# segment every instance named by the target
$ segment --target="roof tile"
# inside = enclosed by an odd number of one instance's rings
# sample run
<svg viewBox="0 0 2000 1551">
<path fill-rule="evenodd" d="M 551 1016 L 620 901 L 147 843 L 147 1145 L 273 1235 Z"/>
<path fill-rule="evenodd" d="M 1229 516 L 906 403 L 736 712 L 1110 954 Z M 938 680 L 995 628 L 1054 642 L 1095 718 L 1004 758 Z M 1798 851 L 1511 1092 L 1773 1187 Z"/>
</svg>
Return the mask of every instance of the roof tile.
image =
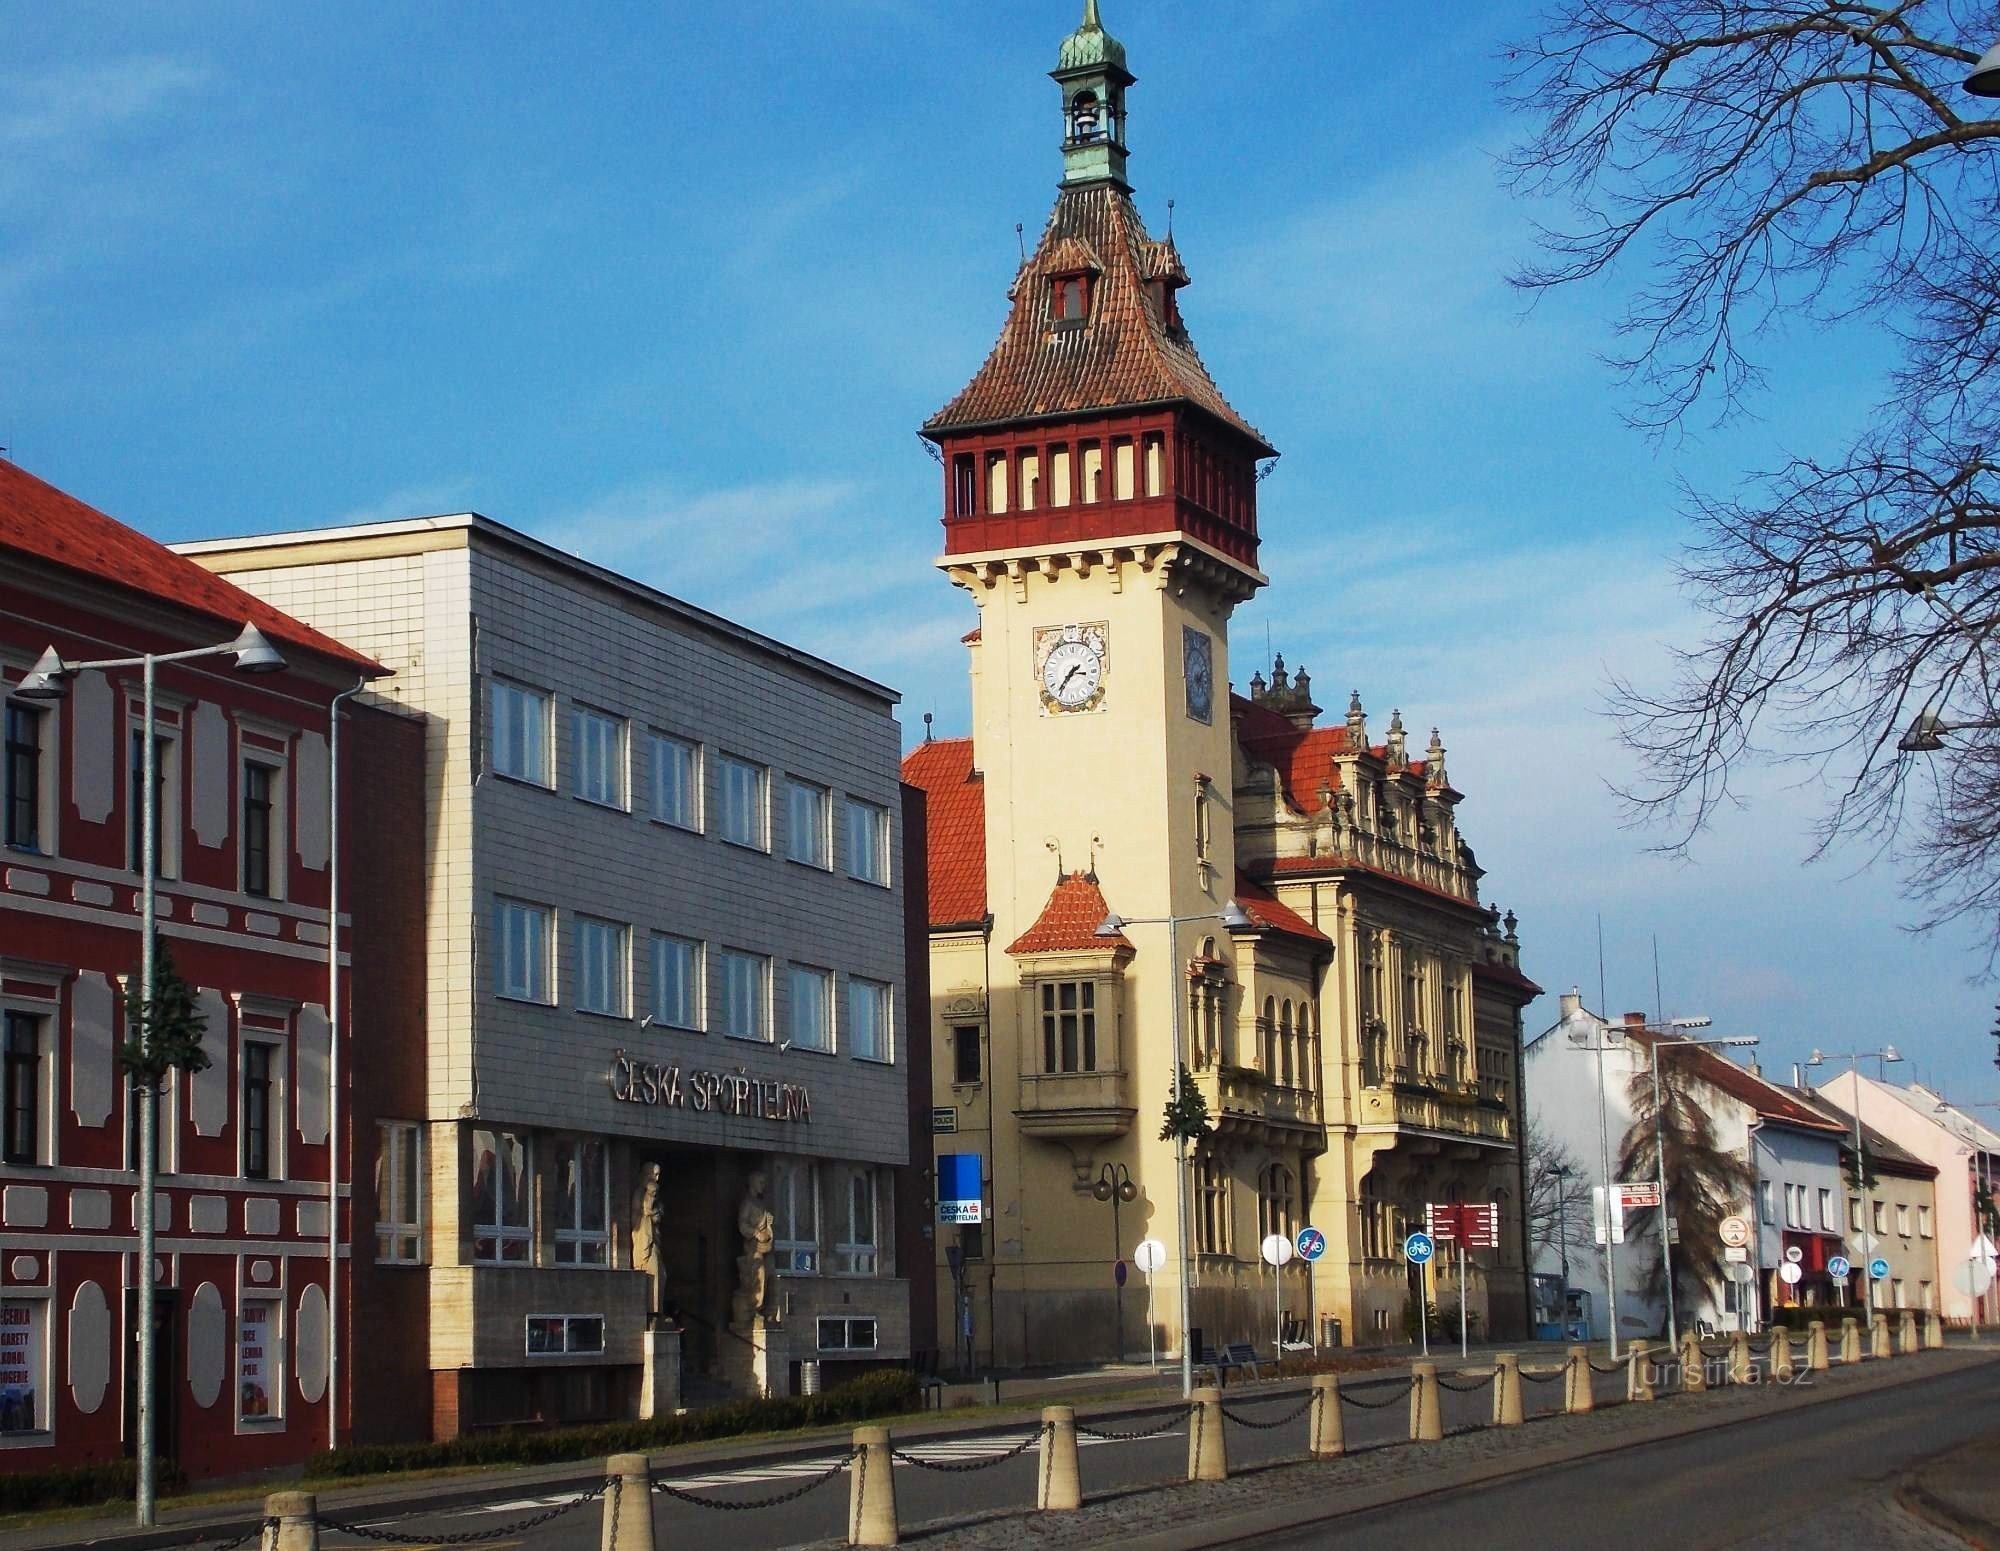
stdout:
<svg viewBox="0 0 2000 1551">
<path fill-rule="evenodd" d="M 986 871 L 983 776 L 973 768 L 971 738 L 928 740 L 905 756 L 902 767 L 903 779 L 926 793 L 929 914 L 932 927 L 957 926 L 982 919 L 986 912 Z"/>
<path fill-rule="evenodd" d="M 1111 913 L 1097 880 L 1090 873 L 1076 872 L 1061 876 L 1037 920 L 1005 950 L 1011 955 L 1053 952 L 1106 951 L 1134 946 L 1122 933 L 1099 937 L 1097 929 Z"/>
</svg>

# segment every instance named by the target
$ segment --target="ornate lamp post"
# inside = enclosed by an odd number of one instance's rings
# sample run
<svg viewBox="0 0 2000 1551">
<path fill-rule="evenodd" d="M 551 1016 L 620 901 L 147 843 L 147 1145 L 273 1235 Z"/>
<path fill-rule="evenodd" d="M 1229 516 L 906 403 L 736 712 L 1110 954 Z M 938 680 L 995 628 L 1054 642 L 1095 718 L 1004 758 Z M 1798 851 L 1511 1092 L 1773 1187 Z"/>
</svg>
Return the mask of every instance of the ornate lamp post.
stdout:
<svg viewBox="0 0 2000 1551">
<path fill-rule="evenodd" d="M 1137 1200 L 1139 1190 L 1125 1164 L 1108 1162 L 1102 1165 L 1098 1179 L 1092 1189 L 1093 1196 L 1100 1202 L 1108 1201 L 1112 1207 L 1114 1250 L 1114 1265 L 1122 1269 L 1122 1232 L 1120 1226 L 1120 1205 Z M 1125 1326 L 1123 1316 L 1123 1274 L 1118 1274 L 1115 1281 L 1116 1317 L 1117 1334 L 1115 1360 L 1123 1362 L 1125 1353 Z"/>
</svg>

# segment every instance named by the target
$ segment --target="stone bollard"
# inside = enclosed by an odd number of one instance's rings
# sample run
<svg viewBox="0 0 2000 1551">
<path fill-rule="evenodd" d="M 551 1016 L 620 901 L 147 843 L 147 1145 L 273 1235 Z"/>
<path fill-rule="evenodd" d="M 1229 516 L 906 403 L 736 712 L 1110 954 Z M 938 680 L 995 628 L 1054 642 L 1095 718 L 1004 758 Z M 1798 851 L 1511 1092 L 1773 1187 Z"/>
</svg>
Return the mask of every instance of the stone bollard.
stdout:
<svg viewBox="0 0 2000 1551">
<path fill-rule="evenodd" d="M 1442 1438 L 1441 1395 L 1437 1379 L 1437 1364 L 1432 1361 L 1420 1361 L 1412 1364 L 1412 1385 L 1410 1393 L 1410 1437 L 1412 1441 L 1436 1441 Z"/>
<path fill-rule="evenodd" d="M 1795 1370 L 1791 1345 L 1791 1336 L 1788 1327 L 1776 1326 L 1771 1331 L 1769 1355 L 1769 1376 L 1774 1380 L 1792 1380 Z"/>
<path fill-rule="evenodd" d="M 1594 1408 L 1594 1394 L 1588 1347 L 1584 1345 L 1569 1345 L 1564 1380 L 1565 1410 L 1571 1414 L 1591 1412 Z"/>
<path fill-rule="evenodd" d="M 1915 1355 L 1920 1349 L 1920 1340 L 1917 1317 L 1914 1311 L 1904 1310 L 1901 1315 L 1900 1322 L 1898 1348 L 1899 1355 Z"/>
<path fill-rule="evenodd" d="M 1493 1424 L 1497 1426 L 1518 1425 L 1524 1422 L 1524 1406 L 1519 1353 L 1505 1352 L 1495 1355 L 1496 1370 L 1494 1379 Z"/>
<path fill-rule="evenodd" d="M 886 1427 L 866 1426 L 853 1429 L 852 1444 L 857 1456 L 850 1465 L 850 1499 L 848 1545 L 862 1547 L 896 1547 L 899 1533 L 890 1439 Z"/>
<path fill-rule="evenodd" d="M 1705 1391 L 1707 1387 L 1706 1361 L 1698 1335 L 1691 1330 L 1682 1334 L 1680 1346 L 1681 1368 L 1681 1388 L 1683 1393 L 1695 1393 Z"/>
<path fill-rule="evenodd" d="M 1081 1507 L 1080 1478 L 1078 1464 L 1078 1445 L 1074 1409 L 1068 1405 L 1043 1408 L 1041 1415 L 1044 1428 L 1040 1444 L 1040 1480 L 1037 1507 L 1042 1510 L 1075 1510 Z"/>
<path fill-rule="evenodd" d="M 300 1492 L 284 1492 L 267 1495 L 264 1500 L 264 1513 L 267 1524 L 260 1539 L 260 1551 L 318 1551 L 319 1543 L 315 1494 Z"/>
<path fill-rule="evenodd" d="M 1871 1356 L 1876 1359 L 1889 1359 L 1893 1353 L 1889 1321 L 1886 1314 L 1879 1313 L 1874 1316 L 1871 1326 Z"/>
<path fill-rule="evenodd" d="M 650 1466 L 645 1453 L 626 1453 L 609 1457 L 606 1466 L 607 1490 L 603 1501 L 601 1551 L 653 1551 L 654 1543 Z"/>
<path fill-rule="evenodd" d="M 1191 1481 L 1220 1481 L 1228 1479 L 1228 1464 L 1221 1391 L 1213 1386 L 1193 1390 L 1188 1436 L 1189 1441 L 1187 1479 Z"/>
<path fill-rule="evenodd" d="M 1942 1349 L 1945 1343 L 1943 1322 L 1940 1314 L 1935 1310 L 1925 1313 L 1925 1345 L 1927 1349 Z"/>
<path fill-rule="evenodd" d="M 1826 1326 L 1824 1320 L 1813 1320 L 1809 1324 L 1806 1342 L 1806 1364 L 1809 1371 L 1826 1371 L 1829 1366 L 1829 1358 Z"/>
<path fill-rule="evenodd" d="M 1730 1335 L 1728 1351 L 1728 1379 L 1731 1384 L 1747 1384 L 1752 1382 L 1752 1374 L 1749 1338 L 1746 1331 L 1738 1330 Z"/>
<path fill-rule="evenodd" d="M 1309 1410 L 1310 1424 L 1309 1452 L 1313 1459 L 1337 1458 L 1344 1454 L 1344 1420 L 1342 1414 L 1338 1375 L 1334 1373 L 1315 1375 L 1312 1381 L 1313 1405 Z"/>
<path fill-rule="evenodd" d="M 1651 1402 L 1656 1399 L 1651 1369 L 1652 1361 L 1649 1341 L 1639 1338 L 1628 1343 L 1628 1375 L 1627 1400 L 1631 1402 Z"/>
<path fill-rule="evenodd" d="M 1856 1364 L 1863 1360 L 1859 1321 L 1850 1315 L 1842 1319 L 1841 1327 L 1840 1359 L 1843 1365 Z"/>
</svg>

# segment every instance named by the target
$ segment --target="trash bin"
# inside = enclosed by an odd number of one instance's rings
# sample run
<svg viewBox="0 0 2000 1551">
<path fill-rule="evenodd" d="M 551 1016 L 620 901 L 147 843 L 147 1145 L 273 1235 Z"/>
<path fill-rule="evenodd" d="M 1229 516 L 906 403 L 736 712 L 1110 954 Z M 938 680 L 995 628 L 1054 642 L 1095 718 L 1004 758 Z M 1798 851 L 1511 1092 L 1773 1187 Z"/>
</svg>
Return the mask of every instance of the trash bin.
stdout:
<svg viewBox="0 0 2000 1551">
<path fill-rule="evenodd" d="M 1199 1364 L 1204 1360 L 1204 1353 L 1208 1350 L 1203 1327 L 1190 1327 L 1188 1341 L 1188 1349 L 1192 1363 Z"/>
<path fill-rule="evenodd" d="M 807 1360 L 799 1362 L 799 1393 L 803 1396 L 815 1396 L 821 1392 L 821 1363 L 816 1360 Z"/>
<path fill-rule="evenodd" d="M 1322 1316 L 1321 1347 L 1337 1349 L 1342 1345 L 1343 1326 L 1340 1316 Z"/>
</svg>

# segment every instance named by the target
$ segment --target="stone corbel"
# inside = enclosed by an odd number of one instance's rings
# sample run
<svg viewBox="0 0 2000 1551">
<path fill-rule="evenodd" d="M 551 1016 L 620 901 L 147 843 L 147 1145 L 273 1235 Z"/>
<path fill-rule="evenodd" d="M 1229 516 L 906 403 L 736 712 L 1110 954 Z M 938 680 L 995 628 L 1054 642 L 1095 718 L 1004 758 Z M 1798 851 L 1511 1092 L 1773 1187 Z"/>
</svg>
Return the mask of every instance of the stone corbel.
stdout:
<svg viewBox="0 0 2000 1551">
<path fill-rule="evenodd" d="M 1121 594 L 1123 589 L 1125 552 L 1116 550 L 1104 550 L 1098 558 L 1108 573 L 1113 594 Z"/>
</svg>

